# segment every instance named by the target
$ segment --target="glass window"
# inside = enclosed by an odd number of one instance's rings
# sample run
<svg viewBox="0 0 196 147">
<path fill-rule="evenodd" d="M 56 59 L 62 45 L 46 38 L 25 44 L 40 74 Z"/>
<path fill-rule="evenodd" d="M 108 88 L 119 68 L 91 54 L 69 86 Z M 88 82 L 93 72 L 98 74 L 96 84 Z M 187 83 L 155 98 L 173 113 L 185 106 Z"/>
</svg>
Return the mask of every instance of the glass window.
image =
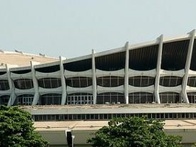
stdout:
<svg viewBox="0 0 196 147">
<path fill-rule="evenodd" d="M 87 87 L 92 85 L 92 78 L 86 77 L 74 77 L 66 79 L 66 84 L 71 87 Z"/>
<path fill-rule="evenodd" d="M 190 103 L 196 103 L 196 92 L 191 92 L 193 93 L 187 93 L 188 98 Z"/>
<path fill-rule="evenodd" d="M 0 105 L 7 105 L 10 97 L 9 95 L 2 95 L 4 96 L 0 96 Z"/>
<path fill-rule="evenodd" d="M 125 102 L 124 94 L 120 93 L 100 93 L 102 94 L 98 94 L 97 97 L 97 104 L 124 104 Z"/>
<path fill-rule="evenodd" d="M 154 94 L 153 93 L 141 92 L 137 92 L 135 93 L 130 93 L 129 96 L 129 103 L 153 103 L 155 101 Z"/>
<path fill-rule="evenodd" d="M 69 94 L 67 97 L 67 104 L 77 105 L 86 104 L 93 104 L 93 95 L 88 93 L 76 93 L 74 94 Z"/>
<path fill-rule="evenodd" d="M 41 95 L 38 103 L 40 105 L 60 105 L 61 103 L 61 96 L 62 98 L 61 94 L 44 94 L 46 95 Z"/>
<path fill-rule="evenodd" d="M 14 84 L 17 89 L 29 89 L 33 88 L 33 83 L 32 79 L 18 79 L 14 81 Z"/>
<path fill-rule="evenodd" d="M 104 87 L 116 87 L 122 85 L 124 85 L 124 77 L 110 76 L 104 76 L 106 77 L 101 77 L 97 78 L 97 85 Z"/>
<path fill-rule="evenodd" d="M 44 79 L 39 79 L 38 81 L 38 85 L 43 88 L 57 88 L 61 86 L 61 79 L 57 78 L 42 78 Z"/>
<path fill-rule="evenodd" d="M 160 93 L 160 99 L 161 103 L 181 103 L 182 101 L 180 97 L 179 93 L 171 92 L 167 92 L 165 93 Z"/>
<path fill-rule="evenodd" d="M 131 85 L 137 87 L 144 87 L 152 85 L 154 85 L 155 81 L 155 78 L 154 77 L 142 76 L 137 76 L 135 77 L 130 77 L 129 80 L 129 85 Z"/>
<path fill-rule="evenodd" d="M 166 77 L 161 77 L 160 80 L 160 85 L 167 87 L 172 87 L 177 86 L 182 84 L 182 78 L 181 77 L 171 76 L 164 76 Z"/>
<path fill-rule="evenodd" d="M 21 95 L 16 97 L 14 104 L 15 105 L 31 105 L 33 101 L 34 95 L 24 94 L 26 95 Z"/>
<path fill-rule="evenodd" d="M 9 86 L 8 80 L 0 80 L 0 90 L 9 90 L 10 89 Z"/>
</svg>

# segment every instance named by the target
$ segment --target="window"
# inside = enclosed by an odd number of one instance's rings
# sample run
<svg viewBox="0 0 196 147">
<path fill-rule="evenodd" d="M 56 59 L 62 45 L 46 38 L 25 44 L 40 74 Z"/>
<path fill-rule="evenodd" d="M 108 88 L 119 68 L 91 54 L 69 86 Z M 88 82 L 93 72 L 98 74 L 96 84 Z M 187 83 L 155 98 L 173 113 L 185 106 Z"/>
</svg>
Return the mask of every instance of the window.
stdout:
<svg viewBox="0 0 196 147">
<path fill-rule="evenodd" d="M 61 94 L 44 94 L 46 95 L 41 95 L 39 101 L 39 103 L 37 104 L 44 105 L 60 105 L 61 103 Z"/>
<path fill-rule="evenodd" d="M 154 85 L 155 79 L 154 77 L 142 76 L 138 76 L 134 77 L 130 77 L 129 80 L 129 85 L 135 86 L 138 87 L 144 87 L 152 85 Z"/>
<path fill-rule="evenodd" d="M 196 87 L 196 77 L 189 77 L 188 80 L 187 85 L 192 87 Z"/>
<path fill-rule="evenodd" d="M 26 95 L 21 95 L 16 97 L 16 99 L 14 103 L 14 105 L 31 105 L 33 101 L 34 96 L 33 95 L 25 94 Z"/>
<path fill-rule="evenodd" d="M 87 77 L 74 77 L 66 79 L 66 84 L 71 87 L 87 87 L 92 85 L 92 79 Z"/>
<path fill-rule="evenodd" d="M 56 88 L 61 86 L 61 79 L 55 78 L 42 78 L 44 79 L 39 79 L 38 82 L 39 86 L 43 88 Z"/>
<path fill-rule="evenodd" d="M 129 103 L 151 103 L 155 101 L 154 94 L 153 93 L 141 92 L 137 92 L 135 93 L 130 93 L 129 96 Z"/>
<path fill-rule="evenodd" d="M 97 85 L 105 87 L 116 87 L 122 85 L 124 85 L 124 78 L 123 77 L 111 76 L 107 76 L 105 77 L 101 77 L 97 78 Z"/>
<path fill-rule="evenodd" d="M 169 92 L 165 92 L 167 93 L 160 93 L 160 99 L 161 103 L 181 103 L 182 102 L 180 97 L 179 93 Z"/>
<path fill-rule="evenodd" d="M 191 92 L 193 93 L 187 93 L 188 98 L 190 103 L 196 103 L 196 92 Z"/>
<path fill-rule="evenodd" d="M 33 88 L 33 81 L 30 79 L 17 79 L 19 80 L 15 80 L 14 83 L 15 87 L 19 89 L 29 89 Z"/>
<path fill-rule="evenodd" d="M 124 94 L 120 93 L 100 93 L 102 94 L 98 94 L 97 97 L 97 104 L 108 104 L 106 103 L 111 104 L 115 104 L 119 103 L 124 104 L 125 102 Z"/>
<path fill-rule="evenodd" d="M 93 95 L 92 94 L 84 93 L 78 93 L 74 94 L 69 94 L 67 97 L 67 104 L 79 105 L 84 104 L 93 104 Z"/>
<path fill-rule="evenodd" d="M 181 77 L 169 76 L 164 76 L 166 77 L 161 77 L 160 80 L 160 85 L 167 87 L 172 87 L 177 86 L 182 84 L 182 78 Z"/>
<path fill-rule="evenodd" d="M 9 90 L 10 89 L 9 86 L 8 80 L 0 80 L 0 90 Z"/>
</svg>

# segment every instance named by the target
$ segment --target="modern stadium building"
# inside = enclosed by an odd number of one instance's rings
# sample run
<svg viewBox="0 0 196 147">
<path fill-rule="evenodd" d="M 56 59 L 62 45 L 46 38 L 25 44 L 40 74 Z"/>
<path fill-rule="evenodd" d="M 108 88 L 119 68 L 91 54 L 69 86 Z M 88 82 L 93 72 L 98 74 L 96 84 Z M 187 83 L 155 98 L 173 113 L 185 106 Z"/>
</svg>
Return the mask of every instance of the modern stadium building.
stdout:
<svg viewBox="0 0 196 147">
<path fill-rule="evenodd" d="M 42 54 L 36 55 L 26 54 L 20 51 L 10 52 L 0 51 L 0 104 L 9 106 L 16 105 L 20 105 L 32 113 L 34 121 L 61 120 L 107 120 L 113 117 L 136 116 L 146 115 L 151 118 L 177 119 L 188 118 L 196 118 L 196 111 L 194 103 L 196 103 L 196 42 L 195 29 L 186 35 L 173 38 L 164 38 L 162 35 L 153 41 L 134 45 L 130 45 L 128 42 L 122 47 L 102 52 L 96 53 L 92 50 L 92 54 L 70 59 L 65 59 L 61 57 L 58 59 L 48 57 Z"/>
<path fill-rule="evenodd" d="M 72 146 L 74 144 L 86 146 L 86 140 L 101 127 L 107 124 L 108 120 L 114 117 L 143 116 L 144 115 L 150 118 L 166 119 L 165 131 L 170 134 L 183 136 L 182 143 L 190 145 L 195 142 L 196 127 L 196 34 L 195 29 L 189 33 L 183 36 L 171 38 L 166 38 L 162 35 L 153 41 L 139 44 L 131 45 L 128 42 L 122 47 L 102 52 L 96 53 L 92 49 L 92 54 L 71 59 L 67 59 L 60 57 L 59 59 L 48 57 L 43 54 L 35 55 L 23 53 L 22 51 L 8 52 L 0 50 L 0 105 L 18 105 L 31 113 L 37 131 L 39 131 L 45 139 L 49 141 L 50 145 Z"/>
</svg>

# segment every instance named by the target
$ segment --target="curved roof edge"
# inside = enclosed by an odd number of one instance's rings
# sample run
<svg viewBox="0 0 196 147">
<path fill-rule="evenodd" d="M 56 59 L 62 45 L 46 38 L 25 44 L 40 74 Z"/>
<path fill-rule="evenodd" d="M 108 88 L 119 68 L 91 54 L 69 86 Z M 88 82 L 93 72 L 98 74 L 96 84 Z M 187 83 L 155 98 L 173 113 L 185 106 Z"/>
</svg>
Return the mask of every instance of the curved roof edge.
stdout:
<svg viewBox="0 0 196 147">
<path fill-rule="evenodd" d="M 28 53 L 24 53 L 21 51 L 19 51 L 15 50 L 15 52 L 9 51 L 4 51 L 0 50 L 0 57 L 1 55 L 1 54 L 18 55 L 21 57 L 31 57 L 31 59 L 23 62 L 29 62 L 29 65 L 22 65 L 14 66 L 14 64 L 10 64 L 14 67 L 9 67 L 15 69 L 24 68 L 28 68 L 30 67 L 30 63 L 31 61 L 39 64 L 35 64 L 37 68 L 38 67 L 47 66 L 58 64 L 58 63 L 60 59 L 52 57 L 49 57 L 43 54 L 41 54 L 37 55 Z M 147 46 L 154 45 L 159 43 L 159 35 L 156 39 L 151 41 L 139 43 L 133 44 L 129 44 L 128 47 L 129 50 L 135 49 Z M 125 44 L 124 46 L 117 48 L 111 49 L 104 51 L 96 53 L 94 53 L 94 56 L 97 57 L 101 56 L 125 51 Z M 187 34 L 175 37 L 164 37 L 163 35 L 163 43 L 173 42 L 174 41 L 178 41 L 186 39 L 189 39 L 189 33 L 187 33 Z M 67 59 L 63 59 L 62 57 L 63 63 L 66 63 L 78 61 L 88 59 L 92 57 L 92 53 L 90 53 L 90 54 L 78 57 L 71 58 Z M 5 70 L 5 64 L 9 64 L 10 63 L 6 63 L 3 65 L 2 61 L 0 64 L 0 71 Z M 35 61 L 31 60 L 35 58 L 40 58 L 40 62 Z M 0 58 L 2 59 L 1 56 Z M 44 60 L 45 59 L 47 60 Z"/>
</svg>

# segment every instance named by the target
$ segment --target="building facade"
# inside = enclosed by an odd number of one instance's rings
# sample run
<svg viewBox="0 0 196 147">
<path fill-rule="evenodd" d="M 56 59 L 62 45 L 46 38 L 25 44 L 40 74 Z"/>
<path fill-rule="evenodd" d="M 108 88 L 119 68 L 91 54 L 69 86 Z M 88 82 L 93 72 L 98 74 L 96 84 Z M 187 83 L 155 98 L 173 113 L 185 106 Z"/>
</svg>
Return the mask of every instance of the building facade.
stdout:
<svg viewBox="0 0 196 147">
<path fill-rule="evenodd" d="M 30 66 L 11 67 L 8 63 L 4 68 L 0 68 L 0 104 L 9 106 L 16 105 L 28 106 L 47 105 L 79 105 L 114 104 L 153 104 L 184 103 L 188 104 L 196 102 L 196 48 L 195 29 L 186 35 L 179 37 L 167 39 L 162 35 L 153 41 L 135 45 L 131 45 L 127 42 L 124 46 L 119 48 L 97 53 L 95 53 L 93 49 L 92 54 L 71 59 L 63 59 L 61 56 L 58 61 L 54 61 L 49 63 L 44 63 L 38 64 L 30 60 Z"/>
</svg>

